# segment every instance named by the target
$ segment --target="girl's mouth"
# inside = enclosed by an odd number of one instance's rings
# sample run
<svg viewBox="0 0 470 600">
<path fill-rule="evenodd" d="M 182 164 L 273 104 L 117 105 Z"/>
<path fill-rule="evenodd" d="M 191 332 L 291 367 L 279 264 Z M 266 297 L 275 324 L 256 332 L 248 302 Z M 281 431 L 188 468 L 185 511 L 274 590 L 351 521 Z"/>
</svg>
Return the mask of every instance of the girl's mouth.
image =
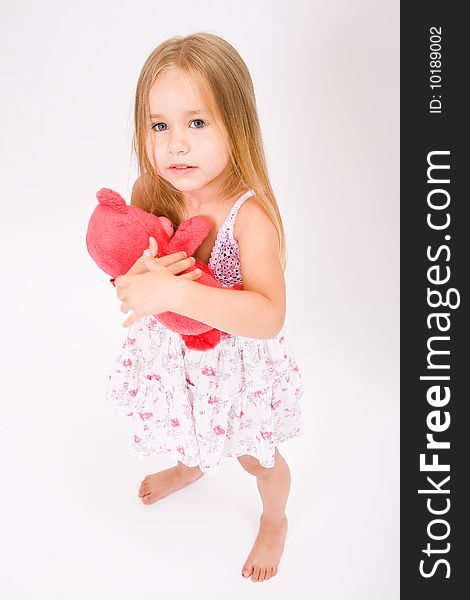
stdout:
<svg viewBox="0 0 470 600">
<path fill-rule="evenodd" d="M 188 173 L 193 171 L 196 167 L 190 166 L 186 166 L 188 167 L 170 167 L 170 171 L 171 170 L 175 173 L 183 175 L 184 174 L 188 174 Z"/>
</svg>

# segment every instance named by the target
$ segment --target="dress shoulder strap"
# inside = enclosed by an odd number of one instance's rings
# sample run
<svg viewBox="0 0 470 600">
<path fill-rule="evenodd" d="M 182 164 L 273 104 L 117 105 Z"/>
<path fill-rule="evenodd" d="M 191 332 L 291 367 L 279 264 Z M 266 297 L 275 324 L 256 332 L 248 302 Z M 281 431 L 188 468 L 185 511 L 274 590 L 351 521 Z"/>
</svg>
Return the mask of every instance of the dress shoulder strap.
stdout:
<svg viewBox="0 0 470 600">
<path fill-rule="evenodd" d="M 247 199 L 255 194 L 254 190 L 249 190 L 243 194 L 235 203 L 232 208 L 226 220 L 224 225 L 224 229 L 228 229 L 231 233 L 233 235 L 234 224 L 238 211 L 241 206 Z"/>
</svg>

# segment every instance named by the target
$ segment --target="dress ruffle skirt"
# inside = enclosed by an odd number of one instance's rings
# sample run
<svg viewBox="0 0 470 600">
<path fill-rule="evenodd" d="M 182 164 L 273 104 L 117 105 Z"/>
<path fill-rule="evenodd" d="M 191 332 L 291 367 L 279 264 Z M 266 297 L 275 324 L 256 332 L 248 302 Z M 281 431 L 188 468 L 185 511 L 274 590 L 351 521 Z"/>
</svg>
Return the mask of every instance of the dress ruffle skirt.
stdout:
<svg viewBox="0 0 470 600">
<path fill-rule="evenodd" d="M 135 457 L 164 453 L 190 467 L 199 466 L 204 473 L 216 471 L 223 456 L 234 457 L 246 454 L 256 457 L 262 466 L 269 468 L 274 466 L 275 446 L 302 433 L 302 420 L 299 400 L 303 393 L 301 376 L 293 354 L 282 331 L 277 336 L 265 340 L 222 334 L 222 341 L 214 348 L 205 351 L 189 350 L 178 334 L 165 327 L 150 315 L 135 322 L 129 328 L 120 353 L 115 359 L 108 377 L 107 398 L 113 412 L 132 418 L 131 450 Z"/>
</svg>

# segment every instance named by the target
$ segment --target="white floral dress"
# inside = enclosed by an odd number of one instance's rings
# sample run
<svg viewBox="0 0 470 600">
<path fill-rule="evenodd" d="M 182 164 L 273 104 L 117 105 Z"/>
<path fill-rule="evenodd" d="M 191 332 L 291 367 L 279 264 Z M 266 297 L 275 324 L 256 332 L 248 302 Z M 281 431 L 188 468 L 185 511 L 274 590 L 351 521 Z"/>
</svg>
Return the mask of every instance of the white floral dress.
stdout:
<svg viewBox="0 0 470 600">
<path fill-rule="evenodd" d="M 256 457 L 263 467 L 274 467 L 275 446 L 302 433 L 302 418 L 299 400 L 303 394 L 302 380 L 294 355 L 288 345 L 284 331 L 269 339 L 250 338 L 223 333 L 220 343 L 213 348 L 203 351 L 188 349 L 180 336 L 149 315 L 138 320 L 129 327 L 120 352 L 115 359 L 108 377 L 107 398 L 113 411 L 132 419 L 131 451 L 138 458 L 162 452 L 190 467 L 199 466 L 204 473 L 215 472 L 223 456 L 234 457 L 246 454 Z M 241 204 L 255 193 L 251 189 L 237 200 L 219 231 L 208 263 L 222 286 L 229 287 L 242 282 L 237 242 L 233 234 L 235 218 Z"/>
</svg>

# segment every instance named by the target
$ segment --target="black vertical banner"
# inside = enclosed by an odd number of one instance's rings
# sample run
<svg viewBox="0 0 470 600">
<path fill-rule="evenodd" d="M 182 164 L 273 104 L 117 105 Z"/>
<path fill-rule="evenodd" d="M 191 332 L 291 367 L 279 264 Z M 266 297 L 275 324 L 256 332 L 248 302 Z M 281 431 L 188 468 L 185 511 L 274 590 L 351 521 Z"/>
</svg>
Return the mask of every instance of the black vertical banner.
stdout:
<svg viewBox="0 0 470 600">
<path fill-rule="evenodd" d="M 466 385 L 466 375 L 470 373 L 469 328 L 470 195 L 467 188 L 470 170 L 468 163 L 469 103 L 466 92 L 470 58 L 468 24 L 463 14 L 464 2 L 401 2 L 401 255 L 401 487 L 401 599 L 459 599 L 469 596 L 470 568 L 468 561 L 470 496 L 464 491 L 470 481 L 470 426 L 469 413 L 470 395 Z"/>
</svg>

